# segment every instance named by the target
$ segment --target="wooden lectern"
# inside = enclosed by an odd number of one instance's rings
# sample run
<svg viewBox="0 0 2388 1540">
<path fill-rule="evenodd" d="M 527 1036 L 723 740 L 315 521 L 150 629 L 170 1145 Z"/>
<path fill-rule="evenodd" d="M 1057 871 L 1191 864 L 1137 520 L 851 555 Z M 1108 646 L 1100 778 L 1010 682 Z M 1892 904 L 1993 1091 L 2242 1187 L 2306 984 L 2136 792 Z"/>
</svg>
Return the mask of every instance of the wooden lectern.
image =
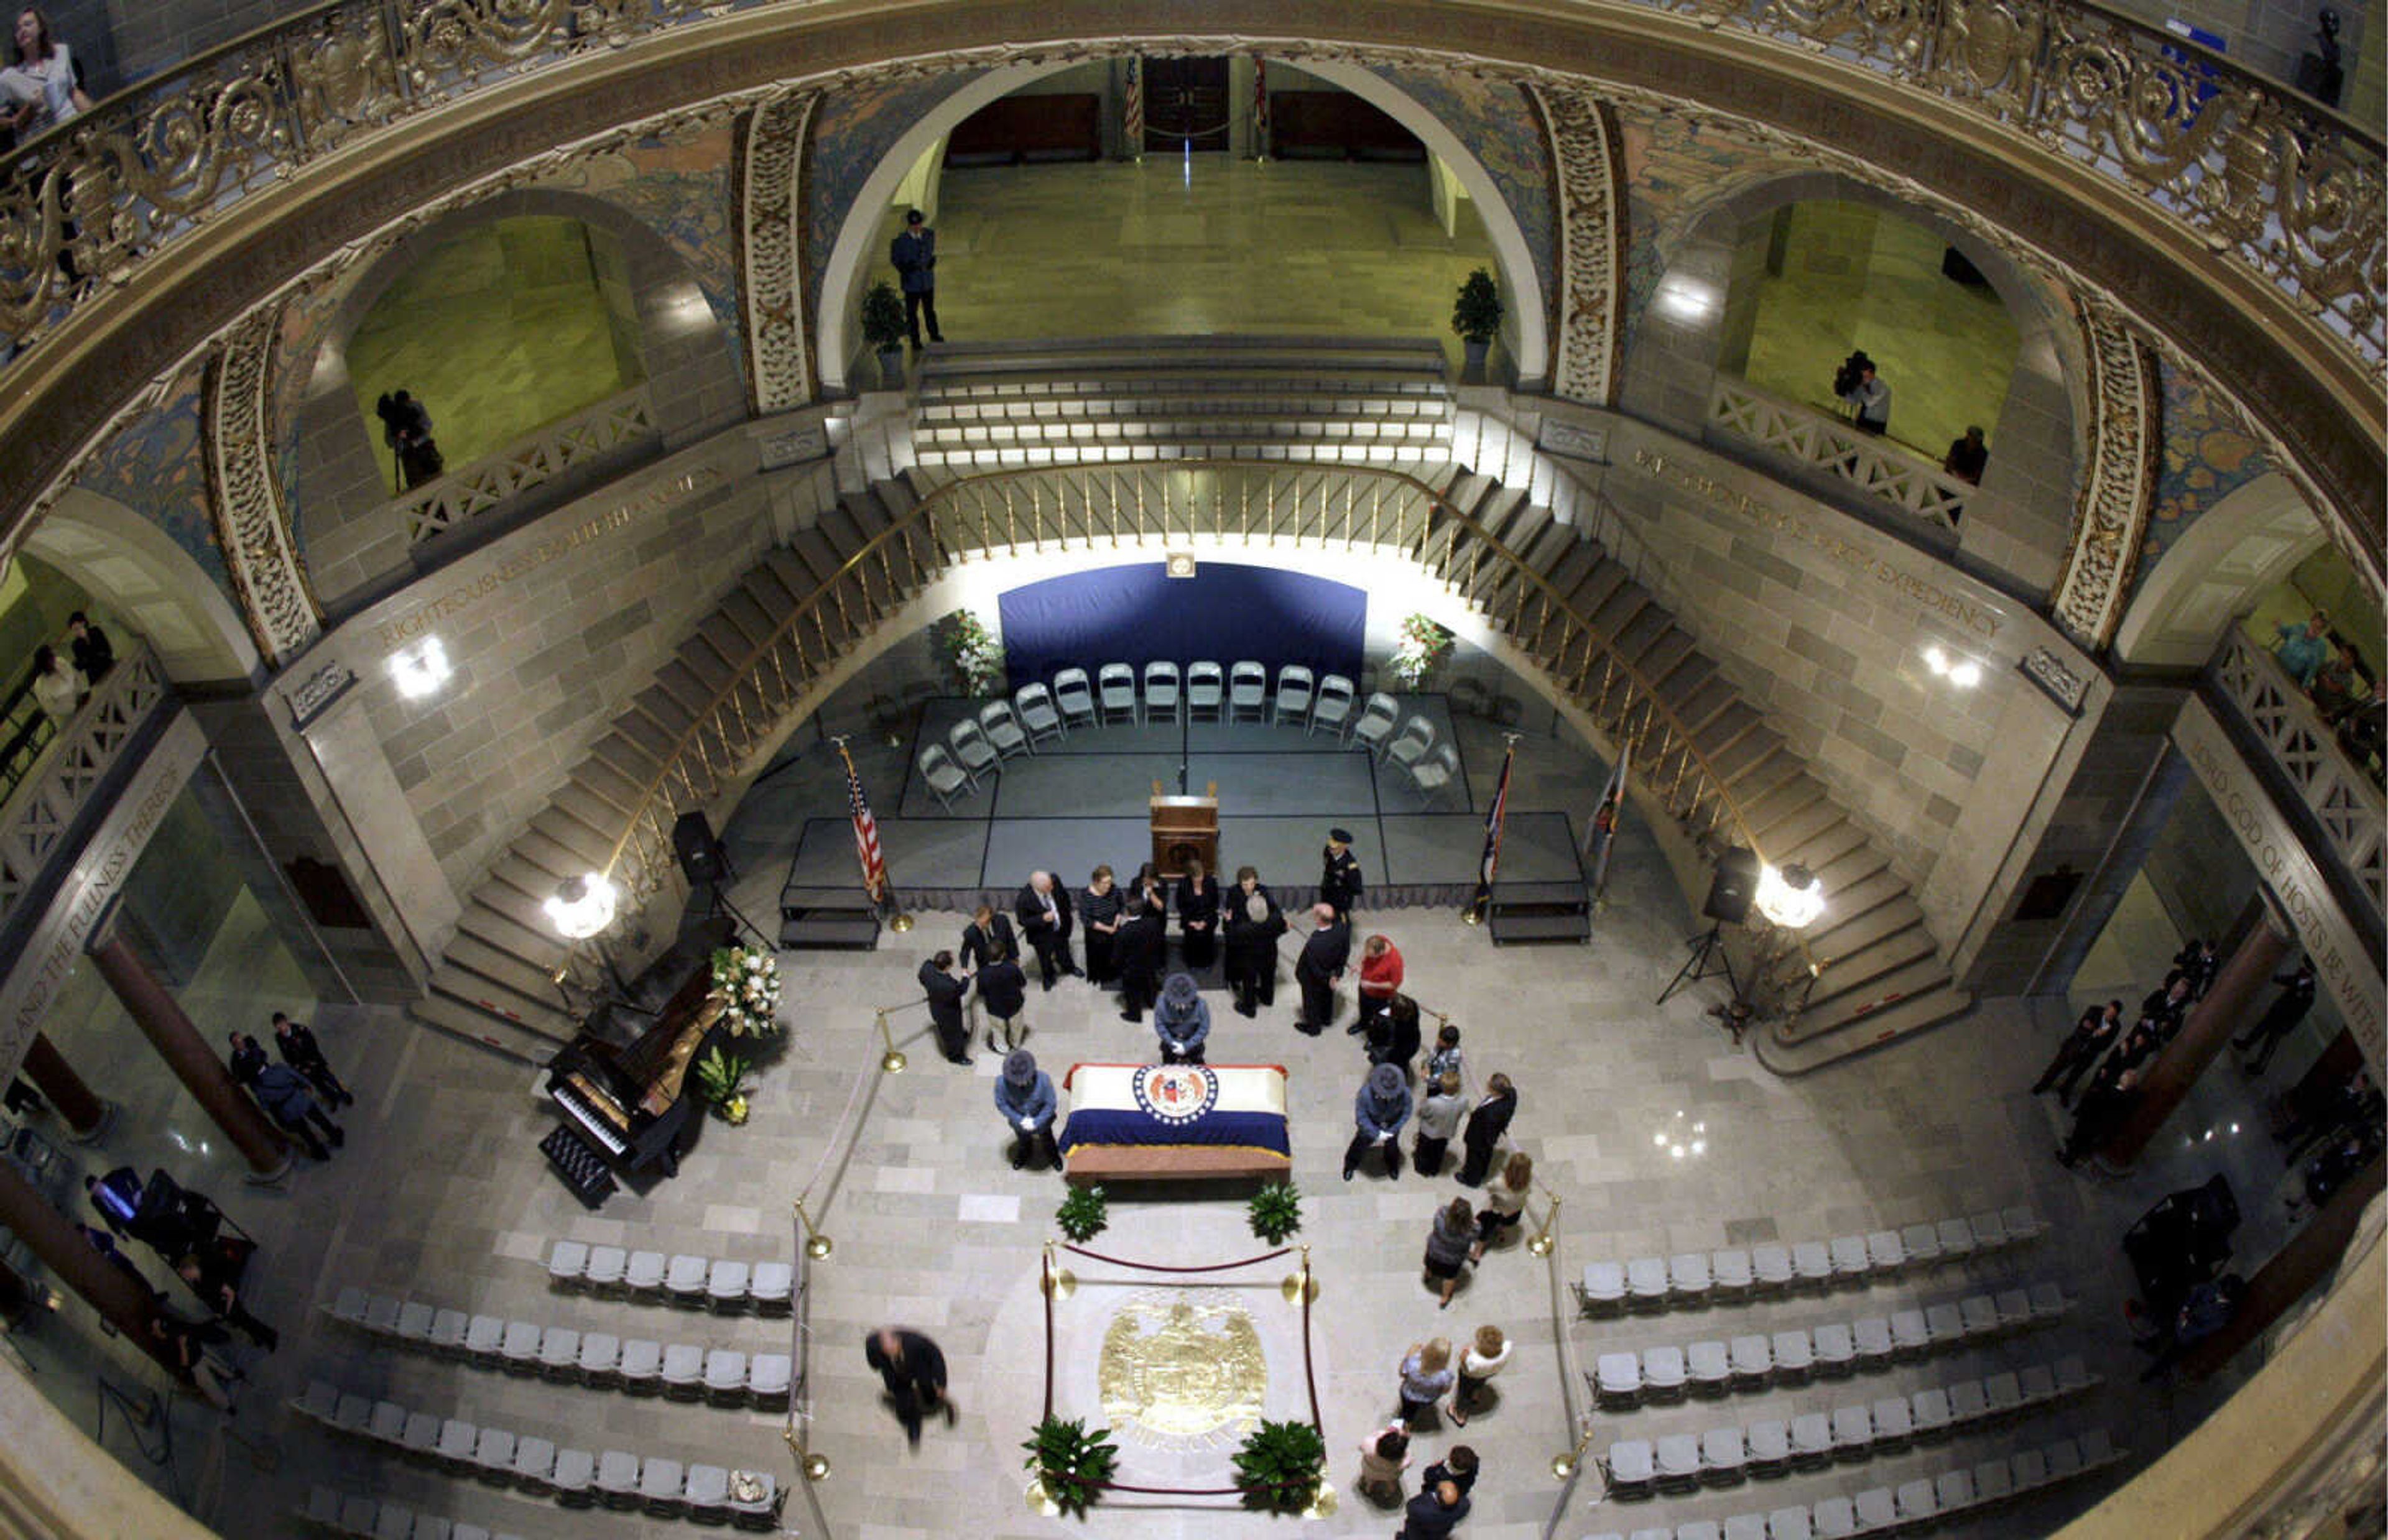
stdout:
<svg viewBox="0 0 2388 1540">
<path fill-rule="evenodd" d="M 1208 782 L 1203 796 L 1164 795 L 1162 782 L 1155 780 L 1150 806 L 1151 860 L 1158 875 L 1172 881 L 1187 873 L 1189 863 L 1198 859 L 1213 877 L 1218 873 L 1218 816 L 1215 781 Z"/>
</svg>

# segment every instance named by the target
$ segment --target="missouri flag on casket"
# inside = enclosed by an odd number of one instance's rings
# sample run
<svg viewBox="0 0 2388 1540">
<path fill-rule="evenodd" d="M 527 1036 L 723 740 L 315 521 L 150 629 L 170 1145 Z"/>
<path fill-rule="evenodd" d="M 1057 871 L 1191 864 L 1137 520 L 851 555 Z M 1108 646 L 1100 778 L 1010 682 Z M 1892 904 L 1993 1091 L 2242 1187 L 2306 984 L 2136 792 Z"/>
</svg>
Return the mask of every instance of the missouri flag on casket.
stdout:
<svg viewBox="0 0 2388 1540">
<path fill-rule="evenodd" d="M 1286 1070 L 1280 1065 L 1131 1065 L 1082 1063 L 1073 1066 L 1062 1079 L 1071 1108 L 1060 1141 L 1068 1177 L 1077 1180 L 1282 1175 L 1290 1166 Z"/>
</svg>

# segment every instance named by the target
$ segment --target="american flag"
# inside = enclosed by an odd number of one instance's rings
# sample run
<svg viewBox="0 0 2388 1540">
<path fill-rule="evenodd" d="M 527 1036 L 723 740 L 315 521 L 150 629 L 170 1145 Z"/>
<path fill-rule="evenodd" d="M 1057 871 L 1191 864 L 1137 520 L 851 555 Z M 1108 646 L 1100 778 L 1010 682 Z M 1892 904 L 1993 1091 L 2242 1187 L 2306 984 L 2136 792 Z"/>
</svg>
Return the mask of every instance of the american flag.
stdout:
<svg viewBox="0 0 2388 1540">
<path fill-rule="evenodd" d="M 1126 153 L 1131 158 L 1140 158 L 1144 147 L 1145 123 L 1144 90 L 1139 57 L 1132 55 L 1128 59 L 1124 98 L 1123 135 Z"/>
<path fill-rule="evenodd" d="M 1265 59 L 1256 56 L 1254 61 L 1253 155 L 1255 158 L 1265 159 L 1269 147 L 1270 121 L 1270 104 L 1267 86 Z"/>
<path fill-rule="evenodd" d="M 1631 749 L 1631 738 L 1621 740 L 1618 759 L 1594 814 L 1590 835 L 1593 871 L 1592 890 L 1596 899 L 1605 891 L 1610 857 L 1623 811 Z"/>
<path fill-rule="evenodd" d="M 887 872 L 875 822 L 849 753 L 841 741 L 837 747 L 845 769 L 855 839 L 865 890 L 875 903 L 883 900 Z"/>
<path fill-rule="evenodd" d="M 1480 879 L 1471 905 L 1471 912 L 1481 917 L 1489 905 L 1497 871 L 1501 842 L 1505 827 L 1506 802 L 1515 753 L 1515 744 L 1513 740 L 1506 748 L 1502 772 L 1486 820 L 1486 833 L 1480 871 Z"/>
</svg>

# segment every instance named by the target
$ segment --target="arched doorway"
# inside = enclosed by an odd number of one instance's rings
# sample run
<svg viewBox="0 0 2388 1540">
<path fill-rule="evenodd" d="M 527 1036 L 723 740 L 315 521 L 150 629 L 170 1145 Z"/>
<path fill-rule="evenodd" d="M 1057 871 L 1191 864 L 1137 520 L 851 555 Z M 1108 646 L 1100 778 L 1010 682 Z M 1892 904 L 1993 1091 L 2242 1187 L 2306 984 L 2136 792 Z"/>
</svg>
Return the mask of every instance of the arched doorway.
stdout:
<svg viewBox="0 0 2388 1540">
<path fill-rule="evenodd" d="M 2310 509 L 2287 477 L 2267 473 L 2232 492 L 2194 522 L 2163 554 L 2142 583 L 2117 632 L 2115 651 L 2127 664 L 2202 667 L 2213 654 L 2225 628 L 2326 542 Z"/>
<path fill-rule="evenodd" d="M 155 524 L 120 503 L 79 486 L 70 488 L 26 538 L 23 549 L 51 564 L 119 615 L 156 651 L 165 675 L 179 683 L 248 679 L 260 665 L 256 645 L 230 600 L 192 557 Z"/>
</svg>

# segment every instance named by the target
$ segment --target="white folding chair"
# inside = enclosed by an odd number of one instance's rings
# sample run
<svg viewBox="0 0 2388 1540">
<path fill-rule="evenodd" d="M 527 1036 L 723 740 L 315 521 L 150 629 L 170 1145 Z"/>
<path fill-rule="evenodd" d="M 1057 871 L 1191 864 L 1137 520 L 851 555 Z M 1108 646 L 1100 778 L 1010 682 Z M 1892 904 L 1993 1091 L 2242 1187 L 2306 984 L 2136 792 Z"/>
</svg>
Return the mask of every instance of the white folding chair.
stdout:
<svg viewBox="0 0 2388 1540">
<path fill-rule="evenodd" d="M 1272 723 L 1282 725 L 1290 717 L 1298 721 L 1305 721 L 1315 695 L 1315 674 L 1309 667 L 1294 664 L 1280 666 L 1270 714 Z"/>
<path fill-rule="evenodd" d="M 1669 1344 L 1645 1349 L 1640 1356 L 1645 1395 L 1673 1399 L 1684 1393 L 1688 1384 L 1688 1372 L 1683 1351 L 1679 1347 Z"/>
<path fill-rule="evenodd" d="M 585 1506 L 593 1483 L 595 1458 L 590 1451 L 575 1448 L 554 1448 L 542 1439 L 528 1440 L 517 1452 L 517 1475 L 520 1480 L 527 1452 L 547 1445 L 553 1454 L 540 1484 L 568 1505 Z"/>
<path fill-rule="evenodd" d="M 1862 1458 L 1873 1446 L 1874 1433 L 1869 1408 L 1861 1404 L 1835 1407 L 1831 1413 L 1832 1441 L 1835 1458 Z"/>
<path fill-rule="evenodd" d="M 1881 1369 L 1888 1366 L 1896 1353 L 1890 1320 L 1884 1317 L 1862 1318 L 1850 1324 L 1856 1358 L 1860 1365 L 1871 1369 Z"/>
<path fill-rule="evenodd" d="M 1629 1302 L 1635 1308 L 1658 1309 L 1665 1306 L 1670 1290 L 1667 1265 L 1662 1257 L 1646 1256 L 1632 1258 L 1626 1265 L 1626 1280 Z"/>
<path fill-rule="evenodd" d="M 1255 721 L 1265 720 L 1268 677 L 1265 666 L 1255 661 L 1245 660 L 1235 663 L 1230 670 L 1227 715 L 1230 722 L 1248 717 Z"/>
<path fill-rule="evenodd" d="M 1788 1424 L 1779 1419 L 1768 1419 L 1753 1422 L 1745 1429 L 1747 1464 L 1755 1472 L 1776 1474 L 1788 1468 L 1791 1451 Z"/>
<path fill-rule="evenodd" d="M 591 1250 L 586 1243 L 569 1240 L 557 1240 L 552 1248 L 548 1265 L 551 1282 L 569 1286 L 584 1281 Z"/>
<path fill-rule="evenodd" d="M 1702 1453 L 1701 1440 L 1695 1434 L 1671 1434 L 1659 1437 L 1656 1443 L 1657 1482 L 1663 1491 L 1683 1492 L 1696 1488 L 1700 1478 Z"/>
<path fill-rule="evenodd" d="M 1405 770 L 1413 769 L 1433 746 L 1437 736 L 1433 724 L 1424 716 L 1413 714 L 1404 725 L 1400 732 L 1386 748 L 1385 762 L 1401 765 Z"/>
<path fill-rule="evenodd" d="M 948 734 L 948 742 L 955 757 L 975 782 L 981 773 L 992 771 L 999 774 L 999 755 L 976 721 L 966 717 L 953 726 Z"/>
<path fill-rule="evenodd" d="M 1065 725 L 1081 721 L 1090 726 L 1098 724 L 1099 715 L 1086 670 L 1073 667 L 1059 671 L 1053 678 L 1053 695 Z"/>
<path fill-rule="evenodd" d="M 758 1309 L 768 1311 L 785 1309 L 791 1305 L 794 1275 L 792 1265 L 782 1262 L 766 1262 L 756 1265 L 749 1284 L 750 1292 Z"/>
<path fill-rule="evenodd" d="M 502 1484 L 514 1477 L 518 1441 L 516 1433 L 505 1429 L 484 1427 L 479 1431 L 472 1459 L 475 1473 L 486 1481 L 493 1481 Z"/>
<path fill-rule="evenodd" d="M 1345 745 L 1355 744 L 1373 755 L 1381 755 L 1399 720 L 1399 706 L 1393 697 L 1384 692 L 1375 692 L 1370 696 L 1358 718 L 1353 726 Z"/>
<path fill-rule="evenodd" d="M 584 1274 L 585 1282 L 593 1290 L 603 1291 L 618 1288 L 624 1280 L 629 1254 L 623 1248 L 606 1245 L 598 1245 L 591 1248 Z"/>
<path fill-rule="evenodd" d="M 1795 1243 L 1791 1249 L 1794 1274 L 1798 1281 L 1823 1288 L 1829 1287 L 1834 1273 L 1832 1255 L 1827 1243 L 1811 1241 Z"/>
<path fill-rule="evenodd" d="M 1647 1440 L 1624 1440 L 1611 1445 L 1607 1458 L 1608 1484 L 1615 1495 L 1623 1496 L 1648 1492 L 1656 1479 L 1655 1448 Z"/>
<path fill-rule="evenodd" d="M 1874 1487 L 1857 1493 L 1852 1500 L 1860 1533 L 1886 1533 L 1899 1527 L 1895 1499 L 1891 1489 L 1887 1487 Z"/>
<path fill-rule="evenodd" d="M 1670 1293 L 1677 1302 L 1687 1305 L 1696 1305 L 1706 1302 L 1713 1285 L 1708 1257 L 1705 1253 L 1686 1253 L 1670 1256 L 1667 1263 Z"/>
<path fill-rule="evenodd" d="M 540 1365 L 540 1348 L 545 1332 L 538 1323 L 522 1320 L 511 1320 L 506 1323 L 499 1350 L 502 1362 L 510 1372 L 536 1373 Z"/>
<path fill-rule="evenodd" d="M 691 1464 L 685 1472 L 683 1495 L 687 1509 L 692 1518 L 705 1521 L 726 1521 L 729 1516 L 729 1472 L 726 1468 L 706 1464 Z"/>
<path fill-rule="evenodd" d="M 959 766 L 943 745 L 932 743 L 922 749 L 918 758 L 918 764 L 924 781 L 946 811 L 952 812 L 952 795 L 966 787 L 975 789 L 975 779 Z"/>
<path fill-rule="evenodd" d="M 708 1270 L 705 1286 L 708 1305 L 717 1312 L 734 1312 L 745 1309 L 751 1302 L 748 1292 L 751 1269 L 748 1264 L 739 1260 L 724 1258 L 713 1261 Z"/>
<path fill-rule="evenodd" d="M 1791 1420 L 1790 1438 L 1792 1460 L 1796 1466 L 1805 1469 L 1819 1468 L 1830 1462 L 1833 1445 L 1833 1432 L 1830 1416 L 1822 1412 L 1806 1412 L 1795 1416 Z"/>
<path fill-rule="evenodd" d="M 1711 1251 L 1708 1260 L 1714 1291 L 1719 1294 L 1737 1301 L 1747 1294 L 1753 1285 L 1754 1278 L 1750 1254 L 1744 1248 L 1728 1248 Z"/>
<path fill-rule="evenodd" d="M 1846 1235 L 1834 1238 L 1829 1243 L 1830 1269 L 1833 1281 L 1844 1283 L 1861 1283 L 1873 1268 L 1867 1243 L 1863 1235 Z"/>
<path fill-rule="evenodd" d="M 660 1377 L 665 1395 L 678 1399 L 696 1399 L 703 1392 L 705 1363 L 705 1349 L 693 1344 L 675 1343 L 664 1345 Z"/>
<path fill-rule="evenodd" d="M 1178 720 L 1182 697 L 1180 673 L 1176 663 L 1156 659 L 1146 663 L 1143 675 L 1144 720 L 1149 723 L 1157 719 Z"/>
<path fill-rule="evenodd" d="M 1859 1526 L 1852 1499 L 1846 1495 L 1835 1494 L 1819 1500 L 1812 1508 L 1812 1540 L 1849 1540 L 1859 1533 Z"/>
<path fill-rule="evenodd" d="M 1964 1339 L 1965 1333 L 1962 1313 L 1956 1305 L 1943 1303 L 1927 1306 L 1924 1312 L 1929 1338 L 1935 1349 L 1950 1346 Z"/>
<path fill-rule="evenodd" d="M 1887 1450 L 1904 1447 L 1911 1440 L 1913 1431 L 1911 1401 L 1905 1396 L 1889 1396 L 1877 1399 L 1870 1407 L 1870 1415 L 1874 1432 L 1874 1442 L 1879 1448 Z"/>
<path fill-rule="evenodd" d="M 1777 1243 L 1768 1243 L 1754 1246 L 1751 1253 L 1755 1285 L 1771 1291 L 1787 1288 L 1794 1275 L 1792 1256 L 1789 1248 Z"/>
<path fill-rule="evenodd" d="M 1349 677 L 1329 674 L 1319 680 L 1305 735 L 1314 734 L 1323 726 L 1340 736 L 1350 721 L 1355 698 L 1355 687 Z"/>
<path fill-rule="evenodd" d="M 1615 1262 L 1600 1261 L 1585 1264 L 1579 1297 L 1586 1313 L 1591 1314 L 1620 1306 L 1626 1297 L 1626 1275 L 1623 1268 Z"/>
<path fill-rule="evenodd" d="M 1685 1349 L 1685 1361 L 1692 1387 L 1704 1393 L 1722 1394 L 1729 1390 L 1734 1379 L 1728 1344 L 1721 1341 L 1705 1340 L 1693 1343 Z"/>
<path fill-rule="evenodd" d="M 1773 1366 L 1770 1338 L 1763 1334 L 1747 1333 L 1733 1336 L 1729 1347 L 1734 1378 L 1739 1383 L 1751 1388 L 1762 1386 L 1771 1379 Z"/>
<path fill-rule="evenodd" d="M 1953 1413 L 1950 1395 L 1946 1388 L 1935 1386 L 1914 1392 L 1909 1398 L 1910 1426 L 1914 1435 L 1921 1438 L 1934 1438 L 1949 1432 L 1953 1424 Z"/>
<path fill-rule="evenodd" d="M 645 1512 L 659 1517 L 677 1517 L 684 1511 L 685 1500 L 683 1494 L 684 1468 L 680 1460 L 650 1457 L 642 1462 L 640 1476 L 639 1496 Z"/>
<path fill-rule="evenodd" d="M 1863 1238 L 1870 1266 L 1876 1277 L 1885 1278 L 1895 1276 L 1904 1268 L 1906 1256 L 1899 1233 L 1885 1230 L 1868 1232 Z"/>
<path fill-rule="evenodd" d="M 1113 663 L 1101 665 L 1098 678 L 1098 690 L 1101 723 L 1108 725 L 1117 719 L 1133 723 L 1138 720 L 1136 671 L 1125 663 Z"/>
<path fill-rule="evenodd" d="M 1817 1326 L 1810 1332 L 1815 1365 L 1819 1371 L 1835 1375 L 1847 1375 L 1854 1370 L 1857 1356 L 1853 1333 L 1848 1324 L 1841 1322 L 1828 1322 Z"/>
<path fill-rule="evenodd" d="M 1774 1332 L 1770 1340 L 1775 1372 L 1778 1378 L 1794 1382 L 1803 1381 L 1812 1370 L 1814 1361 L 1812 1342 L 1808 1332 L 1797 1329 Z"/>
<path fill-rule="evenodd" d="M 1030 683 L 1017 691 L 1014 700 L 1018 716 L 1032 744 L 1047 738 L 1063 738 L 1066 732 L 1049 688 L 1040 683 Z"/>
<path fill-rule="evenodd" d="M 632 1251 L 628 1261 L 625 1277 L 626 1287 L 633 1294 L 651 1294 L 662 1289 L 667 1270 L 667 1257 L 660 1251 Z"/>
<path fill-rule="evenodd" d="M 716 1405 L 732 1404 L 745 1399 L 748 1370 L 748 1357 L 743 1350 L 713 1349 L 705 1353 L 703 1382 L 706 1398 Z"/>
<path fill-rule="evenodd" d="M 1941 1252 L 1937 1227 L 1926 1222 L 1903 1227 L 1899 1233 L 1907 1262 L 1918 1268 L 1928 1267 L 1941 1260 Z"/>
<path fill-rule="evenodd" d="M 618 1367 L 620 1382 L 626 1389 L 635 1392 L 653 1393 L 660 1384 L 663 1348 L 659 1343 L 646 1339 L 629 1339 L 621 1344 Z"/>
<path fill-rule="evenodd" d="M 1411 768 L 1413 781 L 1421 797 L 1421 807 L 1431 807 L 1457 783 L 1462 772 L 1456 745 L 1445 742 Z"/>
<path fill-rule="evenodd" d="M 1630 1405 L 1639 1398 L 1642 1383 L 1640 1357 L 1632 1352 L 1598 1354 L 1595 1366 L 1595 1390 L 1600 1400 L 1616 1405 Z"/>
<path fill-rule="evenodd" d="M 792 1379 L 792 1360 L 790 1355 L 766 1353 L 753 1356 L 748 1364 L 745 1391 L 750 1400 L 758 1406 L 768 1407 L 784 1405 L 791 1392 Z"/>
<path fill-rule="evenodd" d="M 1033 747 L 1010 701 L 999 700 L 989 703 L 978 713 L 981 727 L 1001 759 L 1021 753 L 1034 753 Z"/>
<path fill-rule="evenodd" d="M 1703 1478 L 1712 1482 L 1729 1482 L 1740 1479 L 1747 1461 L 1747 1447 L 1742 1430 L 1735 1425 L 1709 1429 L 1700 1435 L 1700 1471 Z"/>
<path fill-rule="evenodd" d="M 1225 677 L 1221 665 L 1213 661 L 1199 661 L 1188 664 L 1185 676 L 1186 704 L 1188 720 L 1222 720 L 1224 713 Z"/>
<path fill-rule="evenodd" d="M 624 1509 L 636 1508 L 638 1501 L 640 1461 L 636 1455 L 621 1450 L 605 1450 L 599 1454 L 591 1484 L 603 1503 L 609 1508 Z"/>
<path fill-rule="evenodd" d="M 460 1419 L 451 1418 L 441 1422 L 433 1453 L 444 1470 L 461 1473 L 471 1467 L 478 1440 L 479 1430 L 476 1424 Z"/>
<path fill-rule="evenodd" d="M 572 1328 L 552 1325 L 545 1328 L 542 1333 L 539 1356 L 540 1370 L 545 1378 L 556 1381 L 569 1381 L 578 1377 L 581 1343 L 579 1331 Z"/>
<path fill-rule="evenodd" d="M 599 1387 L 614 1385 L 619 1382 L 619 1364 L 622 1347 L 620 1340 L 612 1333 L 591 1332 L 582 1334 L 578 1360 L 578 1375 L 583 1383 Z"/>
</svg>

